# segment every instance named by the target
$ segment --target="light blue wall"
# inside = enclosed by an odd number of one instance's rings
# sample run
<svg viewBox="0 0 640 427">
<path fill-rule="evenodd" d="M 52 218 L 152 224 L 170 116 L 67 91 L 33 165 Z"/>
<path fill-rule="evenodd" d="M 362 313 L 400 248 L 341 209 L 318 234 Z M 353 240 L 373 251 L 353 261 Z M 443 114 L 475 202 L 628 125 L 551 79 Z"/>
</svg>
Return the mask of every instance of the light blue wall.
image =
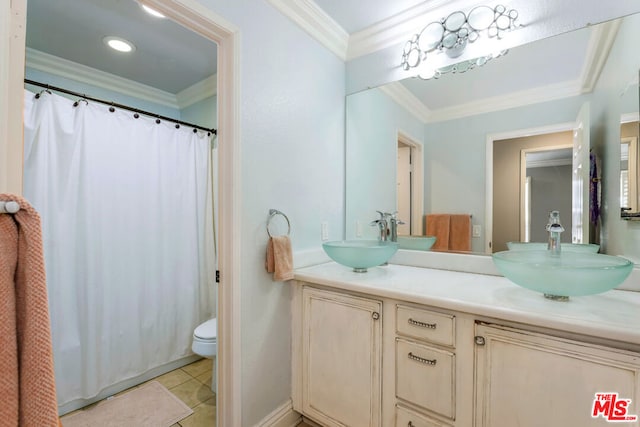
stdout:
<svg viewBox="0 0 640 427">
<path fill-rule="evenodd" d="M 482 237 L 472 239 L 472 252 L 484 252 L 486 213 L 486 135 L 575 121 L 580 107 L 587 97 L 579 96 L 559 100 L 446 121 L 426 124 L 425 129 L 425 212 L 442 213 L 471 213 L 473 224 L 482 224 Z"/>
<path fill-rule="evenodd" d="M 184 108 L 180 112 L 181 120 L 208 128 L 217 128 L 217 96 L 212 96 Z"/>
<path fill-rule="evenodd" d="M 379 89 L 374 89 L 347 96 L 346 151 L 346 161 L 349 166 L 346 171 L 346 239 L 356 238 L 356 221 L 360 221 L 363 238 L 377 238 L 377 229 L 368 224 L 378 216 L 376 211 L 393 212 L 397 209 L 397 150 L 398 132 L 401 131 L 419 142 L 423 141 L 423 123 L 402 108 Z"/>
<path fill-rule="evenodd" d="M 201 3 L 239 28 L 240 34 L 241 153 L 242 186 L 236 190 L 241 194 L 242 212 L 241 258 L 242 392 L 242 426 L 252 426 L 291 398 L 290 283 L 274 283 L 264 267 L 267 238 L 265 227 L 269 208 L 276 208 L 286 213 L 291 221 L 293 251 L 320 248 L 320 222 L 328 221 L 330 240 L 341 239 L 344 233 L 344 191 L 345 63 L 312 38 L 295 24 L 263 0 L 201 0 Z"/>
</svg>

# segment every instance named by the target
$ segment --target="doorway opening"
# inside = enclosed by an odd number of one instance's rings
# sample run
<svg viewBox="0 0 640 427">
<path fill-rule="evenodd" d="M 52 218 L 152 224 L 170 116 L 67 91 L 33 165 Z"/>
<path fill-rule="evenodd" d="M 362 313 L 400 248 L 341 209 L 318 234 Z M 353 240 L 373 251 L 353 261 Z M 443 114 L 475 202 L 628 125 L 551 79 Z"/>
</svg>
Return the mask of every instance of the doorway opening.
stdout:
<svg viewBox="0 0 640 427">
<path fill-rule="evenodd" d="M 398 235 L 422 235 L 423 231 L 422 224 L 423 200 L 423 148 L 421 143 L 402 132 L 398 132 L 397 145 L 397 167 L 396 171 L 397 193 L 396 207 L 398 218 L 404 223 L 398 225 Z"/>
<path fill-rule="evenodd" d="M 542 204 L 539 210 L 535 200 L 539 200 L 538 190 L 545 191 L 542 183 L 550 179 L 538 176 L 544 169 L 537 171 L 530 167 L 527 173 L 528 165 L 553 168 L 554 163 L 567 162 L 552 159 L 559 156 L 555 150 L 572 148 L 574 122 L 560 124 L 487 136 L 487 234 L 485 249 L 488 254 L 507 250 L 507 241 L 536 241 L 541 238 L 538 234 L 539 222 L 547 219 L 545 215 L 540 218 L 540 209 L 546 209 Z M 552 210 L 559 210 L 563 223 L 570 224 L 571 214 L 571 179 L 569 182 L 568 207 L 556 207 Z M 545 166 L 544 158 L 548 158 L 548 162 Z M 527 176 L 531 177 L 527 186 Z M 568 237 L 572 234 L 566 233 Z"/>
</svg>

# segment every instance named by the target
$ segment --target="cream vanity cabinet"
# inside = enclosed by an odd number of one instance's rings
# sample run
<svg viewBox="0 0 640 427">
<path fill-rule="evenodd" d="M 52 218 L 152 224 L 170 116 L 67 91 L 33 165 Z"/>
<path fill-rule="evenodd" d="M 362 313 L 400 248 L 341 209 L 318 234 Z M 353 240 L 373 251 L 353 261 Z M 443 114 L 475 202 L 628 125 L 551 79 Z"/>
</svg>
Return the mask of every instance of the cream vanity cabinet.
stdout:
<svg viewBox="0 0 640 427">
<path fill-rule="evenodd" d="M 316 285 L 300 282 L 293 288 L 292 327 L 293 404 L 294 409 L 322 426 L 375 427 L 409 426 L 418 427 L 455 426 L 457 393 L 464 389 L 471 398 L 471 388 L 460 385 L 460 379 L 471 374 L 472 363 L 465 367 L 458 366 L 456 339 L 456 318 L 449 313 L 430 310 L 419 306 L 338 290 L 328 290 Z M 473 323 L 466 327 L 468 342 L 463 360 L 472 360 Z M 462 406 L 470 414 L 471 405 L 469 397 Z M 465 421 L 458 425 L 471 425 L 471 415 L 461 418 Z M 460 378 L 456 373 L 461 371 L 467 373 Z"/>
<path fill-rule="evenodd" d="M 607 347 L 499 326 L 478 324 L 476 328 L 476 339 L 480 344 L 476 346 L 476 408 L 476 426 L 489 427 L 517 426 L 524 427 L 536 427 L 597 426 L 610 425 L 604 417 L 604 409 L 596 419 L 592 417 L 595 393 L 618 393 L 619 399 L 631 399 L 633 415 L 640 415 L 640 379 L 640 354 Z M 638 426 L 639 422 L 631 423 L 626 422 L 622 425 Z"/>
<path fill-rule="evenodd" d="M 596 393 L 617 393 L 620 399 L 631 399 L 629 415 L 640 415 L 640 356 L 638 344 L 624 350 L 602 336 L 590 338 L 501 319 L 442 309 L 435 304 L 427 306 L 392 298 L 383 290 L 385 297 L 369 296 L 377 290 L 364 293 L 302 282 L 293 287 L 292 322 L 293 409 L 323 426 L 372 427 L 562 427 L 611 425 L 603 416 L 592 418 L 593 405 Z M 622 424 L 640 426 L 639 421 Z"/>
<path fill-rule="evenodd" d="M 382 302 L 378 300 L 353 296 L 306 286 L 302 289 L 300 305 L 300 331 L 301 340 L 300 353 L 301 407 L 296 409 L 325 426 L 381 427 L 381 349 L 382 329 L 381 320 Z"/>
</svg>

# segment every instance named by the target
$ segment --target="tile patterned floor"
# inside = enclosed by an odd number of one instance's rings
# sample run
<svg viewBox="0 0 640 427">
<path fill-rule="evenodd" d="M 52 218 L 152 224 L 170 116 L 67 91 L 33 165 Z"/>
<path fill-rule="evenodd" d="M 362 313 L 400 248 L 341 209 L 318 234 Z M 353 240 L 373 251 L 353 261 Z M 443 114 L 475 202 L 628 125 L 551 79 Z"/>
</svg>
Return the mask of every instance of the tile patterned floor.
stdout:
<svg viewBox="0 0 640 427">
<path fill-rule="evenodd" d="M 208 359 L 202 359 L 193 363 L 152 379 L 163 385 L 192 409 L 194 413 L 171 426 L 172 427 L 216 427 L 216 395 L 211 389 L 212 367 L 212 360 Z M 126 393 L 129 389 L 117 394 Z M 61 421 L 64 423 L 64 416 Z"/>
</svg>

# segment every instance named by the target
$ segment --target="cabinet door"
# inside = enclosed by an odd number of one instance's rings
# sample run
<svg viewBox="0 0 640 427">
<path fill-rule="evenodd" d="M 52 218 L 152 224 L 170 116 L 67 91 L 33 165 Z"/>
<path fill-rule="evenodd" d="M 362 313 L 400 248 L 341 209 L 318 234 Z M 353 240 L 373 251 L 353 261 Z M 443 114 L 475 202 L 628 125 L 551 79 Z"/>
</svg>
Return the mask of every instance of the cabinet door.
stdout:
<svg viewBox="0 0 640 427">
<path fill-rule="evenodd" d="M 627 414 L 632 415 L 640 414 L 638 410 L 640 361 L 637 354 L 620 350 L 506 328 L 483 325 L 477 325 L 476 336 L 484 338 L 484 345 L 476 345 L 476 408 L 476 426 L 498 427 L 509 426 L 532 427 L 601 426 L 610 425 L 604 402 L 593 418 L 596 393 L 617 393 L 619 399 L 631 399 Z M 624 424 L 638 426 L 637 421 Z"/>
<path fill-rule="evenodd" d="M 303 347 L 302 352 L 303 386 L 303 411 L 310 417 L 327 426 L 371 427 L 380 425 L 381 409 L 381 302 L 342 294 L 305 287 L 303 291 Z"/>
</svg>

